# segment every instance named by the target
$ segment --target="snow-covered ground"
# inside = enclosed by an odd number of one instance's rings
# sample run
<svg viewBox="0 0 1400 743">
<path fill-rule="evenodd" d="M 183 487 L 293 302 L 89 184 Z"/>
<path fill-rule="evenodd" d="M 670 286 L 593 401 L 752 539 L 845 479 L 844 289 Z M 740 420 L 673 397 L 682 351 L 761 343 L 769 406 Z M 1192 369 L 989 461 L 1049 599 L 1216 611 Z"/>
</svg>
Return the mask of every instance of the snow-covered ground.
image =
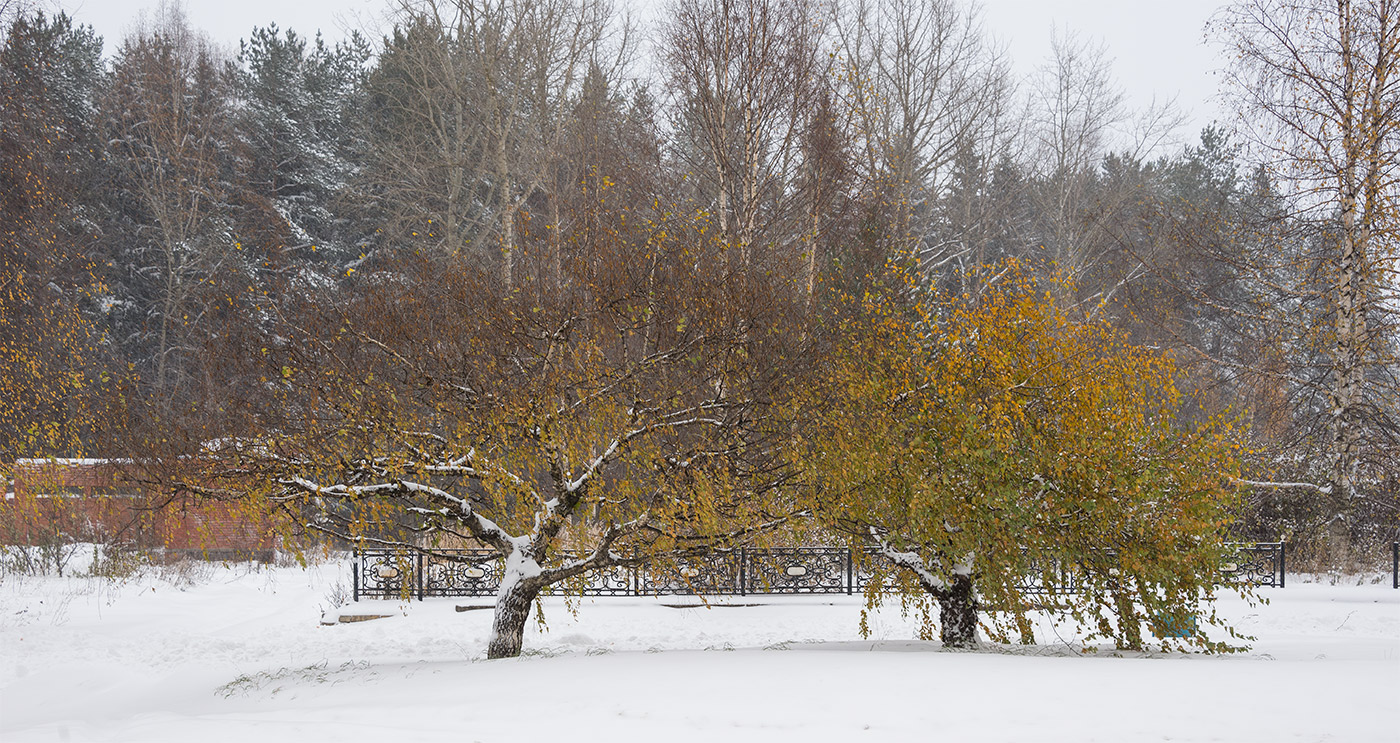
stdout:
<svg viewBox="0 0 1400 743">
<path fill-rule="evenodd" d="M 348 579 L 340 564 L 309 568 L 209 568 L 193 581 L 147 578 L 116 585 L 94 579 L 5 576 L 0 582 L 0 741 L 243 741 L 610 741 L 1112 741 L 1400 741 L 1400 593 L 1385 584 L 1331 585 L 1291 580 L 1287 589 L 1267 590 L 1268 606 L 1226 598 L 1221 607 L 1241 631 L 1258 636 L 1251 653 L 1230 656 L 1082 653 L 1071 627 L 1041 622 L 1038 646 L 956 653 L 916 639 L 915 624 L 894 605 L 872 616 L 870 639 L 859 636 L 860 597 L 749 597 L 730 600 L 758 606 L 665 607 L 691 599 L 601 598 L 581 601 L 575 616 L 560 598 L 545 601 L 546 629 L 531 625 L 524 658 L 483 662 L 490 611 L 455 611 L 488 599 L 361 603 L 346 613 L 388 613 L 390 618 L 324 627 L 319 620 Z"/>
</svg>

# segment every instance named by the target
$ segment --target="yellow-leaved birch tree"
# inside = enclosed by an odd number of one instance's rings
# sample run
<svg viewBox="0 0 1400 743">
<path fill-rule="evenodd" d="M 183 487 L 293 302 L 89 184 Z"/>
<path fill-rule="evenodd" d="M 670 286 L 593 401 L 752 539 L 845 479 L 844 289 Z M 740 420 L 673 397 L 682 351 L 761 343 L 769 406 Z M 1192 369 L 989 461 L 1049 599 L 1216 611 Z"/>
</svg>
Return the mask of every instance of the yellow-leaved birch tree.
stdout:
<svg viewBox="0 0 1400 743">
<path fill-rule="evenodd" d="M 1228 420 L 1188 428 L 1173 414 L 1180 401 L 1172 359 L 1158 351 L 1128 344 L 1109 325 L 1077 315 L 1056 302 L 1063 288 L 1035 282 L 1015 264 L 993 269 L 1003 277 L 979 296 L 930 294 L 910 308 L 871 295 L 860 300 L 862 316 L 847 327 L 822 386 L 808 402 L 828 411 L 804 438 L 804 455 L 817 485 L 813 508 L 828 527 L 847 536 L 854 548 L 872 548 L 893 565 L 907 591 L 938 602 L 940 637 L 946 646 L 977 645 L 979 620 L 987 617 L 992 636 L 1004 639 L 1014 629 L 1031 642 L 1027 614 L 1035 605 L 1061 609 L 1125 648 L 1141 648 L 1143 620 L 1183 625 L 1214 597 L 1226 549 L 1224 532 L 1235 500 L 1238 444 Z M 1227 650 L 1199 629 L 1186 641 L 1208 650 Z M 1074 574 L 1075 590 L 1065 590 L 1064 570 Z M 881 596 L 874 588 L 867 595 L 873 605 Z"/>
</svg>

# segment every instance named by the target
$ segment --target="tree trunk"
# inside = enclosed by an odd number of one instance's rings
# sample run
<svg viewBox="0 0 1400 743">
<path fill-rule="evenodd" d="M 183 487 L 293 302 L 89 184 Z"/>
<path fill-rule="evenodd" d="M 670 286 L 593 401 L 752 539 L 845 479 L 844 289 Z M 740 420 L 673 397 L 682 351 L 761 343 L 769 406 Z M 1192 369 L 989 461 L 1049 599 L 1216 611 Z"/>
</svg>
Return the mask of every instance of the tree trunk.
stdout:
<svg viewBox="0 0 1400 743">
<path fill-rule="evenodd" d="M 974 593 L 972 575 L 953 575 L 952 583 L 942 593 L 939 599 L 940 607 L 940 637 L 945 647 L 966 648 L 978 645 L 977 635 L 978 609 Z"/>
<path fill-rule="evenodd" d="M 1335 493 L 1331 497 L 1329 504 L 1334 515 L 1328 523 L 1325 534 L 1325 544 L 1327 567 L 1337 571 L 1346 571 L 1351 561 L 1351 522 L 1346 515 L 1353 505 L 1351 499 L 1347 497 L 1338 498 Z"/>
<path fill-rule="evenodd" d="M 513 288 L 514 276 L 515 218 L 516 214 L 515 207 L 506 210 L 502 218 L 502 235 L 501 246 L 503 265 L 503 280 L 507 292 Z"/>
<path fill-rule="evenodd" d="M 812 224 L 809 239 L 806 272 L 804 310 L 810 314 L 814 296 L 818 262 L 817 257 L 821 218 L 820 207 L 820 195 L 814 196 L 812 212 Z"/>
<path fill-rule="evenodd" d="M 524 630 L 532 605 L 540 590 L 533 582 L 521 580 L 509 586 L 503 586 L 496 602 L 491 637 L 488 644 L 487 657 L 491 659 L 518 657 L 522 648 Z"/>
</svg>

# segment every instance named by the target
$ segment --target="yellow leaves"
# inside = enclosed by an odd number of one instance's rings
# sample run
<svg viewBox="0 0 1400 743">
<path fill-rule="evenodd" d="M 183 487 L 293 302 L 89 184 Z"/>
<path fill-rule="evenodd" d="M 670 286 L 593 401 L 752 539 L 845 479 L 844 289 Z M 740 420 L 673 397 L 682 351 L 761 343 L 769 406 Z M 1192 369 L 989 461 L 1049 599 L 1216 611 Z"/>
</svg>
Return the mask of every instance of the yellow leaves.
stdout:
<svg viewBox="0 0 1400 743">
<path fill-rule="evenodd" d="M 1104 323 L 1082 317 L 1056 302 L 1055 281 L 1034 280 L 1014 266 L 981 297 L 931 295 L 907 313 L 867 293 L 863 299 L 864 321 L 847 325 L 825 399 L 837 403 L 821 413 L 822 425 L 804 436 L 810 459 L 833 502 L 823 504 L 836 519 L 882 526 L 908 544 L 936 545 L 945 555 L 976 551 L 982 576 L 1020 576 L 1023 548 L 1051 555 L 1081 555 L 1091 546 L 1115 545 L 1124 539 L 1145 551 L 1128 556 L 1128 569 L 1143 574 L 1160 569 L 1150 551 L 1172 552 L 1184 533 L 1211 545 L 1234 497 L 1219 473 L 1237 468 L 1238 436 L 1217 421 L 1192 431 L 1178 428 L 1173 417 L 1179 398 L 1170 357 L 1131 345 Z"/>
</svg>

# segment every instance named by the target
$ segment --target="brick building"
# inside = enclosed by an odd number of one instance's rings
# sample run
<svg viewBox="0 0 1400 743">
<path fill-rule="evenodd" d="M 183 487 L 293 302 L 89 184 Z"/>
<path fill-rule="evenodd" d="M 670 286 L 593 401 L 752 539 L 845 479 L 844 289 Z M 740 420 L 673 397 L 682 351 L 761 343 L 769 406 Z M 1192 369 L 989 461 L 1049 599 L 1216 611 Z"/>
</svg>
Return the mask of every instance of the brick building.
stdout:
<svg viewBox="0 0 1400 743">
<path fill-rule="evenodd" d="M 140 482 L 139 468 L 127 461 L 102 459 L 26 459 L 17 461 L 13 469 L 13 488 L 0 503 L 0 543 L 30 545 L 66 541 L 111 544 L 142 550 L 159 550 L 225 559 L 271 559 L 276 542 L 266 513 L 245 503 L 226 503 L 163 495 Z"/>
</svg>

